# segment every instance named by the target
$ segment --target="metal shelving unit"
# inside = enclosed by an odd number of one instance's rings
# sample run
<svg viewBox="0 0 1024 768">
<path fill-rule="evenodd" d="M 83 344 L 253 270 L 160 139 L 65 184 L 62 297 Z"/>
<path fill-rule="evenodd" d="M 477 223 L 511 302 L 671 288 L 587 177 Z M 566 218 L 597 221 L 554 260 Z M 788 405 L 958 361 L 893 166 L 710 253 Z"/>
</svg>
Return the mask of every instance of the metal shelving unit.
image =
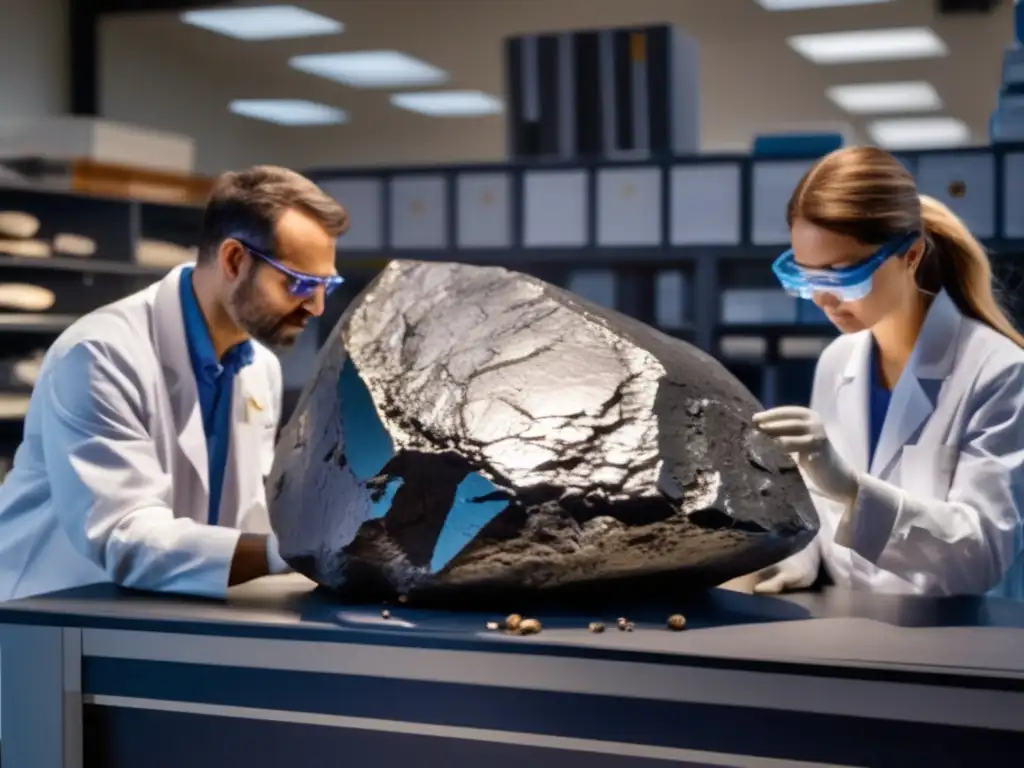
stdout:
<svg viewBox="0 0 1024 768">
<path fill-rule="evenodd" d="M 809 389 L 815 343 L 826 343 L 836 332 L 801 303 L 781 297 L 769 271 L 770 262 L 787 244 L 783 207 L 791 190 L 816 157 L 759 158 L 742 155 L 715 155 L 641 162 L 549 162 L 348 170 L 318 169 L 306 173 L 348 207 L 354 225 L 340 243 L 337 263 L 348 279 L 319 325 L 320 343 L 346 304 L 391 258 L 447 260 L 515 268 L 564 287 L 596 286 L 601 296 L 588 296 L 718 355 L 767 403 L 800 400 Z M 5 355 L 20 355 L 45 346 L 79 315 L 144 287 L 166 271 L 141 265 L 134 259 L 138 243 L 145 237 L 188 246 L 196 243 L 201 220 L 200 208 L 139 202 L 32 188 L 0 188 L 0 210 L 26 210 L 43 222 L 38 238 L 48 240 L 61 232 L 81 233 L 97 241 L 97 256 L 32 258 L 0 255 L 0 282 L 28 282 L 48 287 L 58 298 L 48 313 L 0 312 L 0 347 Z M 903 154 L 922 191 L 943 200 L 961 216 L 992 252 L 997 274 L 1018 294 L 1024 281 L 1024 144 Z"/>
<path fill-rule="evenodd" d="M 836 333 L 811 304 L 782 297 L 768 264 L 788 243 L 784 207 L 792 190 L 817 157 L 762 158 L 743 155 L 716 155 L 643 161 L 548 162 L 349 170 L 317 169 L 306 172 L 349 208 L 354 225 L 339 247 L 339 265 L 348 276 L 350 292 L 364 284 L 391 258 L 446 260 L 508 266 L 568 288 L 579 273 L 603 272 L 615 282 L 613 307 L 653 325 L 659 325 L 659 274 L 681 274 L 679 303 L 684 319 L 667 330 L 723 358 L 766 403 L 799 399 L 809 392 L 808 351 L 811 340 L 829 341 Z M 901 153 L 900 158 L 917 179 L 920 190 L 950 205 L 992 252 L 997 271 L 1010 276 L 1022 274 L 1016 257 L 1024 253 L 1024 144 Z M 739 337 L 761 339 L 761 354 L 730 356 L 727 341 Z"/>
<path fill-rule="evenodd" d="M 40 228 L 32 239 L 52 245 L 58 234 L 73 233 L 94 241 L 96 254 L 87 257 L 56 255 L 41 257 L 14 256 L 0 253 L 0 284 L 27 284 L 46 288 L 54 294 L 54 304 L 43 313 L 0 308 L 0 370 L 6 378 L 16 360 L 47 348 L 53 340 L 81 315 L 140 289 L 166 273 L 167 269 L 140 264 L 136 259 L 138 244 L 146 238 L 186 246 L 196 244 L 203 209 L 191 206 L 148 203 L 63 191 L 20 187 L 0 187 L 0 211 L 26 212 L 39 220 Z M 0 417 L 0 467 L 6 465 L 21 436 L 21 419 Z M 0 382 L 0 394 L 29 394 L 31 386 L 13 380 Z"/>
</svg>

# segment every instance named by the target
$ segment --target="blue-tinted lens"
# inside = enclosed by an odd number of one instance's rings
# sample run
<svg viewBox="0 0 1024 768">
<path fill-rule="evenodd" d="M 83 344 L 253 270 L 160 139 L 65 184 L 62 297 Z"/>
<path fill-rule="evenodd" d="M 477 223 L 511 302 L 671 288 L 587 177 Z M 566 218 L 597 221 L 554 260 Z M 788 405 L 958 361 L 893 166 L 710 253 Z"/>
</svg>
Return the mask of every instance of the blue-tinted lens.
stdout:
<svg viewBox="0 0 1024 768">
<path fill-rule="evenodd" d="M 306 299 L 313 295 L 321 286 L 324 288 L 325 296 L 331 295 L 344 281 L 340 276 L 336 276 L 328 278 L 320 278 L 293 276 L 289 288 L 291 294 L 297 298 Z"/>
<path fill-rule="evenodd" d="M 793 251 L 789 250 L 780 255 L 772 265 L 772 269 L 783 288 L 792 295 L 808 299 L 817 294 L 830 294 L 845 301 L 857 300 L 866 296 L 871 290 L 873 275 L 887 259 L 894 255 L 905 252 L 917 239 L 916 233 L 892 239 L 881 247 L 875 254 L 854 266 L 834 269 L 811 269 L 800 267 L 795 261 Z"/>
<path fill-rule="evenodd" d="M 310 298 L 322 284 L 320 281 L 310 278 L 293 277 L 290 282 L 290 293 L 297 298 Z"/>
</svg>

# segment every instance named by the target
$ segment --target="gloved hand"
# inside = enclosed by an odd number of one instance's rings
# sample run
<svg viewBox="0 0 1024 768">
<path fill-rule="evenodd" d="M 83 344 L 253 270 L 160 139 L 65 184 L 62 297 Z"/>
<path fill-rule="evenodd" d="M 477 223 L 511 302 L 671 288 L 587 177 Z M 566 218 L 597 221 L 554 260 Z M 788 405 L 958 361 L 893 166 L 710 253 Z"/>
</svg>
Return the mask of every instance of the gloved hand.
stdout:
<svg viewBox="0 0 1024 768">
<path fill-rule="evenodd" d="M 771 594 L 777 594 L 783 592 L 809 588 L 817 580 L 819 564 L 818 558 L 807 558 L 802 551 L 797 554 L 757 573 L 758 580 L 753 587 L 754 593 Z"/>
<path fill-rule="evenodd" d="M 753 416 L 753 424 L 763 433 L 775 439 L 786 452 L 795 455 L 797 464 L 819 493 L 829 499 L 849 506 L 853 504 L 858 494 L 858 474 L 836 451 L 829 440 L 821 420 L 817 413 L 807 408 L 796 406 L 783 406 L 758 413 Z"/>
</svg>

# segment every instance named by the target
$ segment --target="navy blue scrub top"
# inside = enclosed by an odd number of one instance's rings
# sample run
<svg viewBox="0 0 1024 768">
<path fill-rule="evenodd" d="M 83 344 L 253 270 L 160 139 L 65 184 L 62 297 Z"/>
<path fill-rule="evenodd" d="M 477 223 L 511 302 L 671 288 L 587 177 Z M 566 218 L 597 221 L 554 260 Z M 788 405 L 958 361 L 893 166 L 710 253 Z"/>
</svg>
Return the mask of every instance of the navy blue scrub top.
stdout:
<svg viewBox="0 0 1024 768">
<path fill-rule="evenodd" d="M 183 270 L 180 281 L 180 295 L 188 350 L 197 385 L 198 397 L 207 444 L 209 491 L 208 523 L 214 525 L 218 524 L 221 498 L 231 432 L 232 393 L 235 376 L 240 369 L 250 364 L 253 359 L 253 348 L 249 341 L 242 342 L 229 349 L 218 361 L 207 325 L 192 287 L 192 267 Z"/>
</svg>

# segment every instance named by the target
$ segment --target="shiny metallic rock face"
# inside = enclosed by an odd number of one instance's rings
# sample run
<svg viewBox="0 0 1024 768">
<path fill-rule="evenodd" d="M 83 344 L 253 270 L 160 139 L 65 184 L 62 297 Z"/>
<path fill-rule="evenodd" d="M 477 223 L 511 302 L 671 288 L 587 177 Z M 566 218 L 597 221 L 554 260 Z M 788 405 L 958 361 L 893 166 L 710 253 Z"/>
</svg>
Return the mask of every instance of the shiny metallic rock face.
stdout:
<svg viewBox="0 0 1024 768">
<path fill-rule="evenodd" d="M 350 305 L 321 352 L 317 368 L 281 438 L 268 486 L 271 519 L 285 557 L 298 571 L 351 599 L 407 599 L 443 603 L 531 596 L 577 599 L 598 594 L 635 594 L 709 586 L 773 563 L 804 547 L 816 534 L 819 521 L 793 461 L 751 426 L 750 417 L 760 406 L 750 393 L 713 358 L 693 346 L 536 279 L 506 269 L 396 260 Z"/>
</svg>

